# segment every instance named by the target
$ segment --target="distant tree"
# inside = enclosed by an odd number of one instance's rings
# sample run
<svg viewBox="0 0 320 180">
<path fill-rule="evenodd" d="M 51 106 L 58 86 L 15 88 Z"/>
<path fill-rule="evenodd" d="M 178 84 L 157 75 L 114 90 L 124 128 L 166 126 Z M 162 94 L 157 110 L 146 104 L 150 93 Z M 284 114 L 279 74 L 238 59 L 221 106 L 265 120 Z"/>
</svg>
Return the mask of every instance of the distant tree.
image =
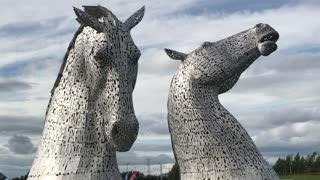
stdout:
<svg viewBox="0 0 320 180">
<path fill-rule="evenodd" d="M 292 174 L 292 159 L 293 155 L 287 155 L 285 161 L 285 169 L 286 173 Z"/>
<path fill-rule="evenodd" d="M 12 178 L 12 180 L 27 180 L 27 179 L 29 172 L 29 170 L 27 174 L 23 176 L 17 177 Z"/>
<path fill-rule="evenodd" d="M 317 154 L 317 152 L 313 152 L 312 154 L 309 154 L 305 156 L 301 156 L 298 152 L 293 158 L 293 155 L 288 155 L 284 158 L 286 159 L 279 158 L 276 162 L 273 167 L 276 172 L 280 175 L 294 174 L 309 173 L 319 173 L 320 171 L 320 154 Z"/>
<path fill-rule="evenodd" d="M 308 173 L 311 173 L 312 168 L 316 158 L 317 154 L 318 153 L 314 152 L 310 155 L 307 155 L 306 162 L 305 163 L 307 170 Z"/>
<path fill-rule="evenodd" d="M 292 162 L 292 170 L 294 174 L 298 174 L 297 173 L 299 174 L 301 171 L 300 159 L 300 155 L 301 154 L 297 153 L 294 158 Z"/>
<path fill-rule="evenodd" d="M 318 154 L 317 158 L 315 160 L 314 165 L 317 170 L 320 171 L 320 154 Z"/>
<path fill-rule="evenodd" d="M 0 180 L 5 180 L 7 178 L 4 174 L 0 172 Z"/>
<path fill-rule="evenodd" d="M 168 179 L 171 180 L 180 180 L 180 172 L 178 163 L 176 162 L 170 171 L 168 175 Z"/>
<path fill-rule="evenodd" d="M 304 173 L 306 169 L 306 159 L 303 157 L 301 157 L 300 164 L 301 172 L 303 172 Z"/>
<path fill-rule="evenodd" d="M 279 174 L 283 174 L 282 175 L 286 174 L 286 161 L 284 159 L 278 158 L 278 159 L 273 167 L 275 171 Z"/>
<path fill-rule="evenodd" d="M 316 153 L 318 152 L 313 152 L 313 154 L 311 156 L 311 161 L 310 165 L 311 163 L 310 168 L 312 170 L 310 170 L 312 173 L 317 172 L 319 172 L 317 166 L 317 159 L 319 155 L 319 154 Z"/>
</svg>

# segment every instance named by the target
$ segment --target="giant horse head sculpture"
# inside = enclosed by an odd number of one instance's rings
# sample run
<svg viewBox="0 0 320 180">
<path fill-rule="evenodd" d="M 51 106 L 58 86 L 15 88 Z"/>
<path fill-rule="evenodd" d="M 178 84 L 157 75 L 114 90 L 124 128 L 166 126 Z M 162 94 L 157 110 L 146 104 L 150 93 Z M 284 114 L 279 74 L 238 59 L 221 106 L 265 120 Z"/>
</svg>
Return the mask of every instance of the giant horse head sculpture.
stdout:
<svg viewBox="0 0 320 180">
<path fill-rule="evenodd" d="M 131 37 L 130 30 L 140 22 L 144 14 L 144 7 L 139 10 L 122 23 L 108 8 L 100 6 L 84 6 L 84 11 L 74 7 L 78 21 L 81 25 L 70 44 L 55 84 L 52 90 L 52 96 L 48 106 L 42 139 L 28 179 L 121 179 L 116 160 L 116 151 L 128 151 L 136 139 L 138 133 L 139 125 L 134 112 L 132 96 L 136 81 L 140 52 Z"/>
<path fill-rule="evenodd" d="M 229 179 L 250 180 L 278 180 L 278 177 L 272 168 L 262 157 L 248 133 L 241 125 L 219 102 L 218 95 L 228 91 L 233 87 L 238 80 L 241 74 L 258 58 L 262 55 L 266 56 L 274 52 L 277 48 L 276 42 L 280 36 L 273 28 L 266 24 L 257 24 L 256 26 L 247 30 L 216 42 L 205 42 L 197 49 L 188 54 L 182 53 L 172 50 L 166 49 L 167 54 L 173 59 L 181 60 L 182 62 L 172 81 L 168 101 L 168 121 L 175 157 L 180 167 L 181 179 L 188 180 L 202 179 L 205 180 L 225 180 Z"/>
<path fill-rule="evenodd" d="M 165 49 L 166 53 L 173 59 L 183 61 L 183 64 L 192 66 L 192 71 L 189 72 L 195 81 L 204 84 L 209 84 L 219 87 L 219 94 L 223 93 L 231 89 L 238 79 L 242 72 L 244 72 L 255 60 L 261 56 L 267 56 L 277 49 L 276 41 L 278 40 L 279 36 L 278 32 L 268 25 L 261 23 L 252 28 L 234 35 L 225 39 L 215 42 L 205 42 L 196 50 L 188 54 L 183 53 L 168 49 Z"/>
</svg>

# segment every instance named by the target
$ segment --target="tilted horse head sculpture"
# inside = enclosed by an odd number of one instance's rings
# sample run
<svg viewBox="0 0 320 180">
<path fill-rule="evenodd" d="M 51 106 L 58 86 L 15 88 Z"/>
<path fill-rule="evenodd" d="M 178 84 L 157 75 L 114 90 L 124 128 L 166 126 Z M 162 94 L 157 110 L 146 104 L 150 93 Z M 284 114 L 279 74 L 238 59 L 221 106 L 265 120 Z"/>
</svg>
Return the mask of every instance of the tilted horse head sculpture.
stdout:
<svg viewBox="0 0 320 180">
<path fill-rule="evenodd" d="M 78 21 L 81 25 L 70 44 L 58 77 L 52 91 L 52 95 L 48 106 L 42 139 L 35 159 L 29 175 L 29 179 L 121 179 L 116 160 L 116 151 L 128 151 L 136 139 L 139 127 L 134 111 L 132 99 L 132 94 L 136 82 L 138 63 L 140 52 L 130 36 L 130 30 L 142 20 L 144 13 L 144 6 L 124 22 L 119 21 L 113 13 L 104 7 L 100 6 L 84 6 L 84 11 L 74 8 Z"/>
<path fill-rule="evenodd" d="M 263 158 L 257 149 L 254 143 L 246 131 L 241 125 L 219 102 L 218 95 L 228 91 L 233 87 L 238 80 L 241 74 L 261 55 L 266 56 L 274 52 L 277 48 L 276 42 L 280 36 L 273 28 L 266 24 L 257 24 L 255 27 L 214 43 L 208 42 L 203 43 L 201 47 L 188 54 L 181 53 L 173 50 L 166 49 L 167 54 L 173 59 L 181 60 L 182 62 L 171 83 L 170 92 L 168 102 L 168 118 L 169 126 L 175 157 L 180 167 L 181 179 L 185 180 L 189 179 L 224 180 L 228 179 L 251 180 L 277 180 L 279 179 L 274 171 Z"/>
</svg>

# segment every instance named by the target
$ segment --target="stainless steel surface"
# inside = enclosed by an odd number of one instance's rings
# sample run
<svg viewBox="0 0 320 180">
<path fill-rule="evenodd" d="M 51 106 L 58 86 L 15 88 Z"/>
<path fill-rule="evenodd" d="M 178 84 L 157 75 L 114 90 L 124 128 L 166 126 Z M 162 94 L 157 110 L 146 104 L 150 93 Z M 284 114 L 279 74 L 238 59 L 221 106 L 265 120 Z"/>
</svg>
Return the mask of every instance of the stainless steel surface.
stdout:
<svg viewBox="0 0 320 180">
<path fill-rule="evenodd" d="M 42 138 L 35 158 L 28 179 L 42 179 L 46 180 L 55 179 L 90 180 L 108 180 L 121 179 L 116 159 L 116 151 L 128 151 L 136 139 L 138 133 L 139 125 L 135 115 L 132 100 L 132 94 L 136 82 L 138 63 L 140 52 L 131 38 L 130 30 L 141 21 L 144 14 L 144 7 L 135 13 L 123 23 L 118 20 L 112 12 L 101 6 L 84 6 L 84 11 L 74 8 L 78 21 L 81 25 L 70 44 L 59 74 L 52 90 L 52 95 L 47 110 Z"/>
<path fill-rule="evenodd" d="M 226 92 L 232 88 L 238 80 L 241 74 L 261 55 L 268 55 L 278 49 L 275 42 L 279 39 L 279 34 L 267 24 L 257 24 L 255 27 L 219 41 L 215 42 L 205 42 L 199 48 L 188 54 L 166 49 L 167 54 L 173 59 L 181 60 L 181 64 L 172 81 L 168 101 L 168 121 L 175 157 L 180 167 L 181 179 L 184 180 L 252 180 L 279 180 L 279 179 L 272 167 L 265 161 L 247 132 L 235 118 L 220 104 L 218 95 Z"/>
</svg>

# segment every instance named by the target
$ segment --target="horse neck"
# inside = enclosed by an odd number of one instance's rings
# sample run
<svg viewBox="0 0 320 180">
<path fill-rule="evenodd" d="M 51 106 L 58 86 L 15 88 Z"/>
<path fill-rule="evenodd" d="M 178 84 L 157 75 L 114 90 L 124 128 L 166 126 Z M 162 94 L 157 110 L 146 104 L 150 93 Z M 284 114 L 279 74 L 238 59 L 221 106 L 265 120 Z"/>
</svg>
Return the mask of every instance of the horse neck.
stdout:
<svg viewBox="0 0 320 180">
<path fill-rule="evenodd" d="M 89 83 L 85 67 L 85 62 L 83 52 L 85 48 L 85 33 L 79 33 L 75 38 L 74 43 L 65 55 L 65 59 L 62 68 L 62 75 L 57 78 L 57 83 L 53 89 L 52 95 L 47 112 L 47 120 L 54 116 L 60 124 L 63 120 L 63 126 L 69 126 L 73 128 L 83 130 L 86 135 L 93 136 L 82 140 L 86 143 L 103 143 L 106 145 L 107 138 L 103 137 L 104 131 L 104 124 L 106 120 L 104 115 L 100 112 L 107 112 L 107 109 L 101 110 L 101 108 L 107 108 L 103 104 L 105 101 L 104 97 L 97 93 L 95 89 L 99 89 L 99 93 L 105 89 L 97 88 L 94 85 Z M 57 111 L 66 111 L 66 115 L 57 114 Z M 70 134 L 70 131 L 66 131 L 62 132 L 66 135 Z M 103 139 L 96 139 L 101 136 Z M 56 116 L 64 116 L 59 118 Z"/>
<path fill-rule="evenodd" d="M 192 77 L 184 73 L 189 71 L 186 67 L 182 65 L 177 73 L 174 77 L 171 84 L 170 91 L 169 101 L 176 101 L 183 104 L 185 106 L 183 107 L 192 108 L 204 108 L 210 106 L 222 106 L 219 101 L 218 96 L 218 92 L 219 88 L 218 87 L 202 85 L 198 83 L 193 81 Z M 179 105 L 175 103 L 171 105 L 173 106 L 177 106 Z"/>
</svg>

